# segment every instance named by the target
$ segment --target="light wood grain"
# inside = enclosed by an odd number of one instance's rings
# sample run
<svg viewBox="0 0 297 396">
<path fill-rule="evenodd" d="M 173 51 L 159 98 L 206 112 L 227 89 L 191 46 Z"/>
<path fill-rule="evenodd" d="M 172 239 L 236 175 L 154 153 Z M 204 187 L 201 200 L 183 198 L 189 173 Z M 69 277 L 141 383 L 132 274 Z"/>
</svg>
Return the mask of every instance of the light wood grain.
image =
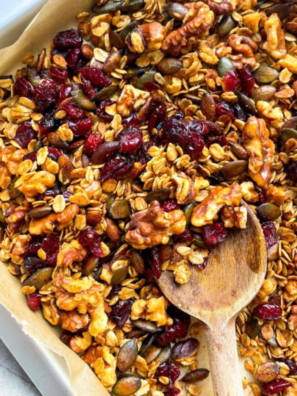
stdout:
<svg viewBox="0 0 297 396">
<path fill-rule="evenodd" d="M 243 396 L 236 346 L 235 331 L 235 319 L 237 314 L 252 300 L 259 290 L 265 277 L 267 262 L 267 254 L 265 241 L 261 226 L 256 217 L 247 204 L 243 203 L 248 211 L 247 229 L 243 230 L 230 230 L 225 241 L 217 247 L 212 249 L 206 269 L 200 272 L 192 265 L 192 274 L 189 282 L 185 285 L 176 285 L 172 272 L 163 272 L 158 284 L 165 295 L 171 302 L 182 310 L 202 321 L 205 325 L 215 396 Z"/>
</svg>

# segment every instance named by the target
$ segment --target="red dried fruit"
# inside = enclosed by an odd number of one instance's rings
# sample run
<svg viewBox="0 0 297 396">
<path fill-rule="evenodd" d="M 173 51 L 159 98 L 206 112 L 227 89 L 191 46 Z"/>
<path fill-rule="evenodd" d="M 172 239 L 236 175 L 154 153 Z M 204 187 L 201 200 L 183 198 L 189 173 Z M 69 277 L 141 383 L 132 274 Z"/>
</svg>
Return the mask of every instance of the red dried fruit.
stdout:
<svg viewBox="0 0 297 396">
<path fill-rule="evenodd" d="M 68 77 L 68 72 L 67 70 L 63 70 L 53 67 L 51 67 L 50 71 L 50 75 L 54 81 L 60 84 L 63 84 Z"/>
<path fill-rule="evenodd" d="M 253 312 L 255 316 L 256 316 L 261 319 L 268 320 L 277 320 L 281 318 L 282 316 L 282 308 L 279 306 L 275 304 L 267 303 L 262 303 L 255 307 Z"/>
<path fill-rule="evenodd" d="M 262 394 L 266 396 L 269 396 L 274 395 L 292 386 L 291 382 L 288 381 L 283 379 L 278 379 L 274 381 L 266 384 L 262 386 Z"/>
<path fill-rule="evenodd" d="M 105 108 L 108 106 L 112 105 L 113 102 L 111 100 L 107 99 L 107 100 L 100 102 L 99 108 L 98 106 L 96 112 L 96 113 L 99 118 L 105 122 L 109 122 L 112 121 L 113 118 L 114 117 L 106 113 Z M 125 126 L 124 123 L 123 126 Z"/>
<path fill-rule="evenodd" d="M 108 76 L 107 76 L 103 73 L 101 69 L 92 67 L 84 67 L 86 68 L 81 68 L 79 71 L 85 79 L 89 80 L 95 87 L 106 87 L 110 85 L 111 81 Z"/>
<path fill-rule="evenodd" d="M 289 375 L 297 375 L 297 367 L 296 363 L 294 359 L 280 358 L 282 359 L 278 359 L 279 362 L 283 362 L 284 363 L 288 366 L 290 370 Z"/>
<path fill-rule="evenodd" d="M 186 141 L 187 137 L 187 131 L 186 124 L 184 121 L 171 117 L 164 123 L 163 130 L 163 139 L 173 143 L 183 144 Z"/>
<path fill-rule="evenodd" d="M 85 247 L 88 247 L 93 256 L 98 257 L 102 256 L 103 252 L 103 251 L 101 247 L 101 241 L 102 243 L 101 237 L 95 230 L 88 228 L 87 228 L 80 233 L 78 240 L 81 245 Z"/>
<path fill-rule="evenodd" d="M 238 119 L 244 121 L 248 120 L 247 119 L 247 115 L 240 105 L 237 103 L 233 106 L 234 112 L 234 114 L 237 120 Z"/>
<path fill-rule="evenodd" d="M 241 81 L 238 74 L 235 70 L 229 70 L 223 78 L 222 80 L 222 84 L 224 91 L 228 91 L 235 92 L 240 88 L 241 82 Z"/>
<path fill-rule="evenodd" d="M 287 171 L 289 178 L 293 180 L 293 181 L 297 181 L 297 162 L 293 161 L 291 161 L 288 166 L 287 169 Z"/>
<path fill-rule="evenodd" d="M 33 86 L 29 81 L 22 77 L 23 78 L 18 78 L 14 84 L 14 93 L 21 96 L 26 97 L 30 97 L 30 94 L 34 91 L 34 87 Z"/>
<path fill-rule="evenodd" d="M 54 44 L 56 49 L 62 50 L 74 48 L 80 48 L 83 42 L 82 38 L 78 30 L 74 29 L 70 29 L 70 30 L 63 31 L 58 33 L 55 37 L 53 41 Z"/>
<path fill-rule="evenodd" d="M 255 80 L 250 67 L 249 65 L 244 65 L 242 69 L 240 70 L 239 71 L 239 75 L 241 82 L 242 91 L 248 95 L 251 95 L 253 91 L 253 88 L 255 84 Z"/>
<path fill-rule="evenodd" d="M 57 93 L 57 89 L 55 84 L 53 80 L 48 79 L 44 79 L 39 85 L 39 86 L 34 89 L 33 99 L 35 103 L 41 112 L 43 112 L 50 106 L 56 102 Z"/>
<path fill-rule="evenodd" d="M 38 258 L 33 256 L 30 256 L 26 258 L 22 264 L 22 265 L 25 270 L 27 274 L 31 275 L 37 271 L 37 270 L 45 267 L 46 265 L 46 263 L 42 260 Z M 40 245 L 39 243 L 39 247 L 40 249 Z M 37 252 L 38 251 L 34 252 L 37 253 Z"/>
<path fill-rule="evenodd" d="M 152 249 L 146 249 L 142 254 L 143 257 L 145 262 L 150 268 L 152 271 L 153 275 L 155 279 L 159 279 L 161 275 L 161 265 L 159 253 L 156 250 Z"/>
<path fill-rule="evenodd" d="M 58 128 L 60 122 L 59 120 L 55 120 L 54 116 L 55 114 L 55 109 L 54 109 L 50 111 L 49 111 L 44 114 L 42 119 L 40 123 L 39 124 L 39 133 L 41 137 L 45 136 L 49 133 L 53 131 L 57 128 Z"/>
<path fill-rule="evenodd" d="M 161 206 L 162 209 L 166 212 L 171 212 L 171 211 L 180 209 L 180 205 L 177 203 L 175 199 L 171 199 L 164 202 Z"/>
<path fill-rule="evenodd" d="M 168 308 L 168 313 L 169 315 L 173 320 L 174 321 L 173 325 L 175 329 L 176 334 L 176 338 L 178 339 L 186 337 L 187 334 L 190 326 L 191 320 L 190 316 L 177 308 L 178 307 L 176 307 L 172 305 Z"/>
<path fill-rule="evenodd" d="M 173 325 L 171 326 L 167 326 L 165 327 L 165 331 L 158 336 L 157 343 L 160 347 L 163 346 L 165 346 L 171 343 L 175 340 L 176 336 L 176 330 L 174 326 Z"/>
<path fill-rule="evenodd" d="M 268 249 L 277 243 L 278 243 L 278 240 L 276 236 L 276 229 L 274 224 L 273 221 L 268 221 L 266 222 L 261 224 L 265 239 L 267 249 Z"/>
<path fill-rule="evenodd" d="M 130 117 L 123 118 L 122 123 L 122 124 L 124 128 L 129 127 L 136 127 L 138 123 L 137 115 L 138 114 L 134 113 L 129 116 Z"/>
<path fill-rule="evenodd" d="M 89 156 L 93 154 L 95 150 L 99 148 L 102 143 L 102 139 L 99 135 L 92 133 L 87 137 L 84 148 L 84 152 Z"/>
<path fill-rule="evenodd" d="M 48 189 L 43 193 L 38 195 L 37 200 L 43 200 L 47 197 L 54 197 L 59 194 L 61 193 L 61 192 L 60 188 L 56 187 L 52 187 L 54 188 Z"/>
<path fill-rule="evenodd" d="M 180 370 L 177 364 L 169 360 L 168 360 L 163 363 L 159 365 L 154 376 L 154 378 L 158 380 L 161 377 L 167 377 L 169 380 L 169 382 L 167 390 L 168 390 L 172 387 L 179 377 L 180 375 Z"/>
<path fill-rule="evenodd" d="M 187 142 L 186 151 L 192 158 L 197 158 L 202 153 L 204 146 L 204 142 L 201 136 L 197 133 L 191 133 L 193 134 L 189 134 L 189 137 Z"/>
<path fill-rule="evenodd" d="M 62 331 L 60 335 L 60 339 L 65 345 L 69 345 L 70 343 L 70 341 L 73 336 L 74 335 L 70 332 L 65 330 L 63 331 Z"/>
<path fill-rule="evenodd" d="M 83 117 L 84 116 L 84 112 L 76 102 L 72 99 L 67 101 L 62 105 L 62 106 L 64 110 L 71 118 L 75 119 L 79 119 Z"/>
<path fill-rule="evenodd" d="M 80 49 L 72 49 L 67 52 L 66 59 L 68 66 L 73 72 L 76 72 L 80 66 L 81 54 L 81 53 Z"/>
<path fill-rule="evenodd" d="M 222 242 L 226 238 L 227 234 L 227 230 L 221 222 L 215 222 L 215 223 L 203 226 L 202 228 L 202 232 L 203 236 L 205 242 L 211 246 L 216 246 Z"/>
<path fill-rule="evenodd" d="M 225 102 L 221 102 L 216 104 L 216 108 L 217 116 L 227 115 L 233 120 L 235 120 L 235 116 L 233 111 L 229 105 Z"/>
<path fill-rule="evenodd" d="M 82 74 L 81 76 L 81 80 L 83 84 L 83 90 L 92 100 L 96 94 L 96 90 L 93 87 L 90 81 L 86 79 Z"/>
<path fill-rule="evenodd" d="M 46 255 L 46 262 L 51 266 L 55 266 L 57 261 L 57 257 L 59 250 L 60 244 L 59 240 L 59 236 L 54 234 L 49 234 L 45 236 L 45 237 L 42 241 L 42 243 L 41 248 L 45 251 Z"/>
<path fill-rule="evenodd" d="M 194 236 L 191 231 L 187 228 L 186 228 L 184 232 L 178 235 L 174 238 L 176 242 L 181 243 L 191 242 L 194 238 Z"/>
<path fill-rule="evenodd" d="M 153 147 L 155 145 L 154 142 L 150 141 L 151 142 L 147 142 L 143 143 L 143 144 L 137 154 L 137 161 L 141 163 L 142 164 L 144 164 L 151 160 L 151 156 L 148 153 L 149 148 Z"/>
<path fill-rule="evenodd" d="M 148 132 L 151 132 L 153 128 L 158 127 L 158 126 L 161 122 L 165 120 L 166 116 L 167 109 L 165 104 L 161 102 L 155 110 L 153 110 L 149 118 L 148 123 Z"/>
<path fill-rule="evenodd" d="M 40 309 L 40 301 L 43 296 L 37 292 L 35 292 L 27 297 L 27 301 L 28 305 L 31 310 L 36 311 Z"/>
<path fill-rule="evenodd" d="M 50 147 L 48 148 L 49 156 L 51 159 L 56 161 L 61 154 L 60 150 L 56 149 L 58 148 L 52 148 Z"/>
<path fill-rule="evenodd" d="M 144 83 L 143 89 L 146 91 L 151 92 L 161 89 L 159 88 L 161 87 L 157 84 L 153 82 L 148 82 Z"/>
<path fill-rule="evenodd" d="M 132 300 L 119 300 L 112 308 L 112 310 L 109 315 L 110 319 L 111 319 L 121 328 L 129 318 L 131 313 L 131 309 L 133 302 Z"/>
<path fill-rule="evenodd" d="M 208 263 L 208 256 L 206 259 L 205 257 L 202 264 L 198 264 L 197 267 L 199 270 L 204 270 L 206 267 Z"/>
<path fill-rule="evenodd" d="M 32 127 L 30 122 L 28 121 L 25 122 L 18 127 L 20 128 L 17 129 L 15 138 L 14 138 L 22 148 L 26 148 L 30 142 L 31 140 L 35 138 L 37 134 Z"/>
<path fill-rule="evenodd" d="M 84 136 L 88 134 L 92 128 L 93 124 L 91 119 L 89 118 L 82 118 L 77 120 L 73 120 L 67 119 L 63 120 L 63 124 L 67 123 L 69 127 L 72 131 L 75 136 Z"/>
<path fill-rule="evenodd" d="M 60 89 L 58 95 L 57 103 L 58 105 L 64 101 L 65 99 L 70 98 L 72 97 L 71 93 L 75 88 L 74 84 L 65 84 L 67 85 L 63 85 Z"/>
<path fill-rule="evenodd" d="M 134 127 L 128 127 L 121 132 L 118 139 L 120 143 L 120 152 L 123 153 L 131 154 L 135 152 L 139 149 L 143 142 L 143 136 L 142 131 Z"/>
<path fill-rule="evenodd" d="M 124 177 L 127 176 L 128 172 L 133 168 L 134 162 L 133 158 L 132 157 L 128 157 L 128 158 L 117 155 L 116 157 L 109 160 L 109 162 L 104 165 L 100 170 L 100 180 L 103 182 L 108 179 L 111 178 L 118 180 L 119 180 Z"/>
</svg>

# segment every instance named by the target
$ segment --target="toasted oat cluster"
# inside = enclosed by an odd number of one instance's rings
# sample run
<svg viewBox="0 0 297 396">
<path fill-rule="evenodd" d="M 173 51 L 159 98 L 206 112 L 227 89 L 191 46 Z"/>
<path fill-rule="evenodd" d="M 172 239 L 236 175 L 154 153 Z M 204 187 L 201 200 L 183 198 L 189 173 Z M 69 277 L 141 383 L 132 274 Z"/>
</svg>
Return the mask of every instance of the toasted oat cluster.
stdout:
<svg viewBox="0 0 297 396">
<path fill-rule="evenodd" d="M 0 76 L 0 182 L 1 260 L 7 263 L 10 273 L 20 278 L 22 290 L 32 310 L 42 309 L 46 321 L 62 329 L 61 340 L 90 365 L 104 386 L 115 396 L 151 396 L 200 395 L 200 382 L 208 376 L 208 370 L 199 367 L 197 359 L 199 324 L 190 321 L 190 317 L 169 304 L 155 282 L 163 271 L 172 271 L 178 285 L 186 284 L 194 271 L 203 271 L 213 248 L 223 241 L 231 228 L 244 229 L 247 225 L 247 211 L 241 204 L 244 199 L 255 212 L 261 222 L 267 246 L 269 259 L 267 276 L 257 297 L 237 318 L 237 330 L 240 356 L 247 357 L 246 367 L 259 382 L 242 382 L 247 395 L 297 395 L 297 274 L 296 270 L 297 190 L 297 1 L 215 0 L 170 2 L 163 0 L 99 0 L 92 9 L 78 14 L 78 28 L 59 32 L 51 44 L 36 56 L 29 54 L 23 58 L 24 67 L 13 76 Z"/>
</svg>

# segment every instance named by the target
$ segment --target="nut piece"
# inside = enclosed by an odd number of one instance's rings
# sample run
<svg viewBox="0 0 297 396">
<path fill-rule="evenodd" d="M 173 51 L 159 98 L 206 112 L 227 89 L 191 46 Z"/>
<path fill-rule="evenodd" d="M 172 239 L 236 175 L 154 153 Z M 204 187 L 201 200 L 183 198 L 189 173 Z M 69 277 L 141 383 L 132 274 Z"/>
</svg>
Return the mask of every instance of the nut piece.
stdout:
<svg viewBox="0 0 297 396">
<path fill-rule="evenodd" d="M 243 134 L 242 136 L 244 145 L 249 155 L 249 164 L 248 169 L 250 177 L 261 187 L 267 189 L 271 174 L 271 169 L 275 147 L 273 142 L 269 138 L 269 132 L 263 119 L 258 119 L 255 117 L 250 117 L 247 121 L 243 130 Z"/>
<path fill-rule="evenodd" d="M 175 175 L 171 178 L 174 183 L 177 187 L 176 194 L 175 192 L 176 198 L 178 203 L 183 205 L 191 203 L 195 198 L 197 192 L 196 192 L 194 187 L 194 183 L 191 178 L 184 173 L 180 172 Z"/>
<path fill-rule="evenodd" d="M 216 15 L 217 16 L 228 14 L 231 14 L 234 10 L 234 8 L 232 4 L 231 5 L 231 0 L 224 0 L 219 3 L 214 0 L 206 0 L 206 2 L 210 8 Z"/>
<path fill-rule="evenodd" d="M 247 209 L 244 207 L 238 207 L 232 208 L 225 206 L 222 210 L 221 215 L 223 223 L 226 228 L 231 228 L 235 227 L 237 228 L 244 229 L 246 228 L 247 218 Z"/>
<path fill-rule="evenodd" d="M 173 56 L 178 56 L 183 48 L 187 45 L 190 38 L 193 37 L 199 37 L 205 35 L 208 31 L 213 25 L 214 21 L 214 13 L 204 3 L 197 3 L 198 15 L 192 20 L 180 28 L 170 33 L 165 39 L 162 44 L 162 50 L 167 53 Z"/>
<path fill-rule="evenodd" d="M 19 189 L 27 198 L 32 198 L 39 194 L 44 193 L 46 189 L 52 187 L 55 182 L 55 176 L 47 171 L 40 171 L 26 174 L 20 177 L 15 184 L 15 187 Z"/>
<path fill-rule="evenodd" d="M 130 51 L 135 53 L 139 53 L 139 54 L 143 53 L 146 48 L 151 51 L 158 50 L 161 48 L 162 42 L 165 36 L 166 28 L 156 21 L 151 23 L 145 24 L 139 26 L 130 33 L 128 35 L 126 39 L 126 43 Z"/>
<path fill-rule="evenodd" d="M 168 323 L 168 319 L 166 311 L 167 307 L 167 301 L 163 296 L 159 298 L 153 298 L 146 300 L 141 299 L 133 303 L 131 311 L 131 319 L 134 320 L 143 319 L 156 322 L 158 327 L 166 325 Z"/>
<path fill-rule="evenodd" d="M 225 205 L 233 207 L 239 205 L 242 198 L 241 187 L 235 183 L 230 186 L 225 188 L 218 186 L 211 192 L 209 196 L 202 201 L 193 211 L 192 215 L 191 220 L 192 225 L 199 227 L 203 226 L 207 224 L 211 224 L 215 218 L 217 214 Z"/>
<path fill-rule="evenodd" d="M 247 64 L 251 66 L 251 67 L 255 67 L 257 62 L 253 52 L 257 52 L 258 48 L 258 46 L 256 42 L 251 38 L 246 36 L 240 36 L 237 34 L 232 34 L 229 38 L 229 44 L 232 49 L 237 53 L 235 54 L 239 54 L 237 57 L 237 61 L 241 61 L 243 64 Z"/>
<path fill-rule="evenodd" d="M 148 98 L 150 94 L 149 93 L 135 88 L 131 85 L 127 84 L 123 89 L 120 96 L 117 101 L 116 106 L 116 110 L 121 116 L 126 117 L 130 115 L 133 111 L 137 110 L 144 105 Z"/>
<path fill-rule="evenodd" d="M 271 57 L 278 60 L 283 58 L 286 56 L 287 52 L 285 40 L 284 33 L 281 28 L 281 22 L 277 14 L 272 14 L 269 18 L 264 24 L 264 28 L 267 35 L 267 41 L 264 43 L 263 48 L 266 52 L 268 52 Z"/>
<path fill-rule="evenodd" d="M 271 184 L 270 184 L 266 192 L 266 197 L 267 201 L 274 204 L 279 206 L 283 205 L 286 197 L 285 196 L 285 192 L 283 188 L 284 187 L 277 187 Z"/>
<path fill-rule="evenodd" d="M 17 237 L 11 253 L 11 258 L 13 263 L 17 264 L 21 264 L 24 260 L 23 256 L 24 254 L 27 250 L 31 237 L 30 235 L 18 235 Z"/>
<path fill-rule="evenodd" d="M 107 227 L 106 230 L 107 236 L 113 241 L 118 241 L 120 238 L 120 231 L 115 222 L 112 220 L 108 218 L 105 219 Z"/>
<path fill-rule="evenodd" d="M 80 245 L 77 240 L 73 240 L 69 243 L 64 242 L 61 250 L 58 254 L 57 259 L 57 265 L 61 267 L 71 267 L 74 261 L 79 262 L 80 262 L 85 258 L 87 254 L 87 250 Z"/>
<path fill-rule="evenodd" d="M 89 316 L 86 314 L 81 315 L 74 311 L 70 312 L 61 312 L 60 317 L 60 323 L 63 329 L 74 333 L 84 328 L 88 325 L 89 321 Z"/>
<path fill-rule="evenodd" d="M 158 201 L 153 201 L 148 209 L 142 212 L 136 213 L 126 227 L 127 232 L 126 235 L 126 241 L 136 249 L 146 249 L 161 244 L 167 244 L 171 235 L 180 235 L 184 231 L 186 224 L 186 219 L 183 212 L 180 210 L 175 210 L 167 213 L 162 210 Z"/>
</svg>

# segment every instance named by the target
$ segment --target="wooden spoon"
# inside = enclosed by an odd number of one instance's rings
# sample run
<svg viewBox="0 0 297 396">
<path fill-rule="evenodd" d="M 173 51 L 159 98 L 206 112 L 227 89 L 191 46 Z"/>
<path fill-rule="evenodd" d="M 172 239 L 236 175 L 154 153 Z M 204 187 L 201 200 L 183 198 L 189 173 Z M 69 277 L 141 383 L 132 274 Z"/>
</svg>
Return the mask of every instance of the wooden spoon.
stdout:
<svg viewBox="0 0 297 396">
<path fill-rule="evenodd" d="M 172 272 L 164 271 L 158 283 L 162 291 L 169 301 L 183 311 L 200 320 L 205 324 L 206 337 L 215 396 L 244 396 L 236 344 L 235 322 L 237 314 L 255 297 L 262 285 L 265 275 L 267 263 L 267 254 L 264 236 L 257 218 L 247 204 L 243 203 L 248 212 L 247 228 L 243 230 L 229 230 L 228 235 L 224 242 L 211 250 L 207 267 L 202 271 L 197 270 L 193 264 L 190 281 L 184 285 L 179 285 L 175 282 Z"/>
</svg>

